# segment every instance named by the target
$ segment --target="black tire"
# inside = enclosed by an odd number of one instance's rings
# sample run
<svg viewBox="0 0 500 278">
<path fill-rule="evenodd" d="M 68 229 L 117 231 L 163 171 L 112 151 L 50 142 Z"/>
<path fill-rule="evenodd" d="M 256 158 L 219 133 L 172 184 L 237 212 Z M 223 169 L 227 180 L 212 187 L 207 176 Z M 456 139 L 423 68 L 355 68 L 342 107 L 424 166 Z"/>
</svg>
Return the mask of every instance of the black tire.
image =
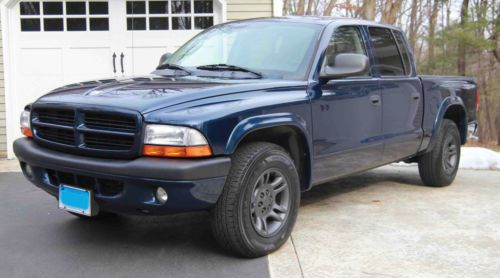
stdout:
<svg viewBox="0 0 500 278">
<path fill-rule="evenodd" d="M 442 187 L 450 185 L 454 181 L 458 168 L 460 160 L 460 150 L 461 142 L 458 129 L 455 123 L 448 119 L 444 119 L 438 134 L 437 141 L 432 151 L 426 153 L 419 158 L 418 164 L 420 177 L 425 185 L 436 187 Z"/>
<path fill-rule="evenodd" d="M 300 186 L 299 177 L 293 161 L 288 153 L 278 145 L 262 142 L 253 142 L 239 148 L 232 157 L 232 165 L 221 196 L 212 210 L 212 232 L 218 243 L 225 249 L 242 257 L 253 258 L 266 255 L 276 250 L 283 245 L 290 235 L 296 219 L 300 202 Z"/>
</svg>

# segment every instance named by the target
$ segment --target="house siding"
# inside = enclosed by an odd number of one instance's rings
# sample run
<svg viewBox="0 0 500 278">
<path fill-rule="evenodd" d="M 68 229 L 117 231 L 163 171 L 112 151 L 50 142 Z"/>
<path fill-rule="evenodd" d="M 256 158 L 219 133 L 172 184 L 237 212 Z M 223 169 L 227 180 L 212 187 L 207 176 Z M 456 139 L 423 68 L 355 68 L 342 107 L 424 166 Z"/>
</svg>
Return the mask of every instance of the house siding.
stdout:
<svg viewBox="0 0 500 278">
<path fill-rule="evenodd" d="M 0 27 L 0 158 L 4 158 L 7 156 L 6 129 L 6 123 L 5 102 L 4 78 L 3 53 L 3 46 L 1 24 Z"/>
<path fill-rule="evenodd" d="M 262 17 L 273 17 L 273 0 L 227 0 L 227 20 L 231 21 L 251 18 Z"/>
</svg>

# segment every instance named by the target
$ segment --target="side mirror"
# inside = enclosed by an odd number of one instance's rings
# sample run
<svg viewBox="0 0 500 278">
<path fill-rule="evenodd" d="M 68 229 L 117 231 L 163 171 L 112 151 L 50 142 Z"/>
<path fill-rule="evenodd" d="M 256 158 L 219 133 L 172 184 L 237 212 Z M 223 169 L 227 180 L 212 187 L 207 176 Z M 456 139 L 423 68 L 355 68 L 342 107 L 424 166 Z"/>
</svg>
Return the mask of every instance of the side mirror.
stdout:
<svg viewBox="0 0 500 278">
<path fill-rule="evenodd" d="M 361 76 L 366 74 L 368 70 L 369 64 L 369 60 L 367 56 L 362 54 L 346 53 L 337 54 L 332 61 L 325 62 L 321 70 L 320 74 L 320 78 L 328 80 L 333 79 L 352 76 Z M 333 62 L 333 65 L 330 63 Z"/>
<path fill-rule="evenodd" d="M 160 65 L 164 64 L 172 55 L 172 53 L 166 53 L 164 54 L 160 57 L 159 64 Z"/>
</svg>

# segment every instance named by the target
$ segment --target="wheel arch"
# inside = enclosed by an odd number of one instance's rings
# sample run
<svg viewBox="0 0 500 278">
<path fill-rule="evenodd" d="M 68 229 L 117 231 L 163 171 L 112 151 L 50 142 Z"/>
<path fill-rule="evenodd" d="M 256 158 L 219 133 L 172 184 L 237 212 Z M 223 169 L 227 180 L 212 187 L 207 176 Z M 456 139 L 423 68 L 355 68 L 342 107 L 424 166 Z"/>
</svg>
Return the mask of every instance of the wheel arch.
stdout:
<svg viewBox="0 0 500 278">
<path fill-rule="evenodd" d="M 230 155 L 234 153 L 238 147 L 250 142 L 261 141 L 273 143 L 282 147 L 289 153 L 297 168 L 300 178 L 302 191 L 308 190 L 311 186 L 311 167 L 312 163 L 311 154 L 311 145 L 306 127 L 306 123 L 300 116 L 289 113 L 278 113 L 251 117 L 240 122 L 232 131 L 225 149 L 225 154 Z"/>
<path fill-rule="evenodd" d="M 463 146 L 467 141 L 467 116 L 465 107 L 462 100 L 458 97 L 447 97 L 442 103 L 440 107 L 433 127 L 432 134 L 428 150 L 429 151 L 433 149 L 437 142 L 437 134 L 441 127 L 443 120 L 446 119 L 452 120 L 456 124 L 459 131 L 461 143 Z"/>
</svg>

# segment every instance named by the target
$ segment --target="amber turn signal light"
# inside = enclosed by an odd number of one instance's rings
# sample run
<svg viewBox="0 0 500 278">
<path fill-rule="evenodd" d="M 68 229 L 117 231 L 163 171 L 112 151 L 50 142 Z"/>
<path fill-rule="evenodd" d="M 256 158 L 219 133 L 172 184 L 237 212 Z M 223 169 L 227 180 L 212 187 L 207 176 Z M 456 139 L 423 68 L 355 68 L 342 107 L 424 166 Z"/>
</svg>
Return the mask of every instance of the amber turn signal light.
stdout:
<svg viewBox="0 0 500 278">
<path fill-rule="evenodd" d="M 21 130 L 22 134 L 27 137 L 33 137 L 33 134 L 30 128 L 28 128 L 22 127 Z"/>
<path fill-rule="evenodd" d="M 163 157 L 184 158 L 207 157 L 212 155 L 211 149 L 208 145 L 198 146 L 170 146 L 148 145 L 144 145 L 143 152 L 143 156 Z"/>
</svg>

